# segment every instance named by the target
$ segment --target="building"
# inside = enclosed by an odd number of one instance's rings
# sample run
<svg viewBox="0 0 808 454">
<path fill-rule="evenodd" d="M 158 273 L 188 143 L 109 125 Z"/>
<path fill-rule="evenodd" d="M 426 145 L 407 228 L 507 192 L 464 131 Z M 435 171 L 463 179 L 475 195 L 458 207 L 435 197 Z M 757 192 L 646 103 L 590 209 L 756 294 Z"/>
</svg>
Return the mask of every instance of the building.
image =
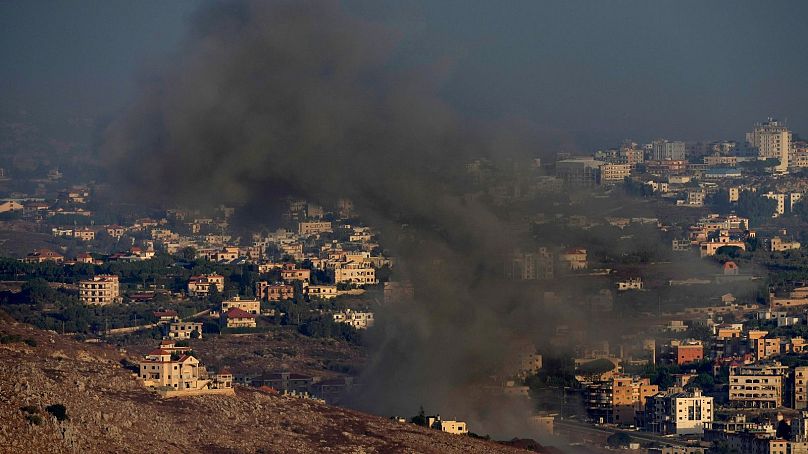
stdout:
<svg viewBox="0 0 808 454">
<path fill-rule="evenodd" d="M 79 282 L 79 298 L 82 303 L 92 305 L 106 305 L 120 302 L 119 280 L 117 275 L 98 275 L 89 280 L 83 280 Z"/>
<path fill-rule="evenodd" d="M 164 340 L 158 349 L 150 351 L 138 364 L 138 377 L 145 386 L 156 389 L 166 397 L 206 394 L 234 394 L 232 375 L 229 371 L 223 370 L 218 374 L 209 375 L 206 369 L 195 356 L 188 355 L 187 349 L 175 347 L 173 343 Z"/>
<path fill-rule="evenodd" d="M 636 277 L 634 278 L 630 278 L 623 280 L 617 282 L 617 288 L 619 291 L 634 290 L 641 290 L 643 287 L 643 283 L 642 278 Z"/>
<path fill-rule="evenodd" d="M 704 356 L 704 349 L 703 344 L 699 341 L 689 341 L 680 343 L 674 346 L 674 351 L 677 365 L 681 365 L 701 361 Z"/>
<path fill-rule="evenodd" d="M 64 263 L 64 257 L 62 254 L 53 251 L 49 249 L 38 249 L 29 254 L 21 260 L 26 263 L 41 263 L 49 261 L 57 263 Z"/>
<path fill-rule="evenodd" d="M 439 414 L 435 416 L 427 416 L 426 418 L 427 426 L 433 429 L 441 430 L 441 431 L 453 434 L 462 434 L 460 435 L 468 434 L 468 427 L 465 422 L 452 420 L 442 420 Z"/>
<path fill-rule="evenodd" d="M 769 241 L 770 247 L 771 252 L 782 252 L 790 250 L 795 250 L 801 248 L 801 243 L 794 241 L 785 241 L 778 237 L 774 237 Z"/>
<path fill-rule="evenodd" d="M 792 407 L 799 410 L 804 410 L 808 409 L 808 366 L 798 366 L 794 368 L 793 381 L 794 390 Z"/>
<path fill-rule="evenodd" d="M 84 227 L 74 229 L 73 237 L 78 239 L 82 241 L 91 241 L 95 239 L 96 232 L 90 228 Z"/>
<path fill-rule="evenodd" d="M 256 283 L 256 294 L 258 298 L 264 301 L 280 301 L 294 298 L 294 288 L 292 285 L 284 284 L 270 284 L 265 281 L 260 281 Z"/>
<path fill-rule="evenodd" d="M 242 299 L 238 296 L 233 299 L 221 302 L 221 312 L 224 313 L 228 311 L 232 308 L 237 308 L 254 315 L 260 315 L 260 301 L 256 299 Z"/>
<path fill-rule="evenodd" d="M 293 264 L 285 264 L 281 272 L 281 279 L 285 282 L 289 283 L 295 281 L 310 282 L 311 270 L 309 269 L 300 269 L 296 268 Z"/>
<path fill-rule="evenodd" d="M 298 233 L 302 236 L 307 236 L 327 232 L 332 232 L 332 226 L 331 222 L 319 221 L 312 221 L 310 222 L 300 222 L 298 225 Z"/>
<path fill-rule="evenodd" d="M 649 378 L 642 378 L 619 375 L 615 375 L 609 379 L 586 383 L 584 390 L 584 402 L 588 416 L 598 423 L 616 424 L 625 426 L 635 424 L 637 412 L 645 407 L 647 399 L 659 392 L 658 386 L 650 384 Z"/>
<path fill-rule="evenodd" d="M 345 311 L 332 314 L 334 322 L 339 323 L 345 323 L 357 329 L 365 329 L 374 325 L 374 314 L 371 312 L 358 312 L 348 309 Z"/>
<path fill-rule="evenodd" d="M 561 160 L 556 162 L 556 175 L 561 178 L 568 187 L 581 188 L 591 188 L 595 186 L 599 180 L 600 167 L 604 162 L 588 158 L 576 158 Z"/>
<path fill-rule="evenodd" d="M 335 283 L 350 283 L 360 285 L 378 284 L 375 273 L 375 270 L 370 263 L 353 261 L 347 261 L 349 262 L 337 263 L 331 272 Z"/>
<path fill-rule="evenodd" d="M 714 411 L 713 397 L 703 396 L 700 389 L 695 389 L 691 392 L 680 392 L 668 394 L 660 393 L 648 399 L 646 406 L 646 428 L 652 432 L 665 435 L 671 434 L 684 435 L 703 434 L 705 429 L 710 429 L 713 421 Z"/>
<path fill-rule="evenodd" d="M 757 408 L 776 408 L 782 406 L 783 402 L 785 379 L 788 373 L 788 367 L 776 362 L 769 363 L 758 363 L 731 367 L 729 379 L 729 402 L 739 406 Z"/>
<path fill-rule="evenodd" d="M 761 195 L 764 197 L 776 201 L 776 207 L 774 212 L 771 216 L 775 218 L 785 214 L 786 198 L 787 200 L 788 195 L 784 193 L 777 193 L 769 192 Z"/>
<path fill-rule="evenodd" d="M 182 340 L 195 338 L 202 339 L 202 328 L 203 324 L 199 322 L 178 322 L 171 322 L 169 326 L 168 337 L 170 339 Z"/>
<path fill-rule="evenodd" d="M 14 200 L 7 200 L 0 202 L 0 213 L 14 212 L 23 210 L 24 206 L 18 202 Z"/>
<path fill-rule="evenodd" d="M 224 292 L 224 277 L 217 274 L 204 274 L 191 277 L 188 284 L 188 291 L 189 295 L 199 297 L 208 297 L 210 290 L 210 288 L 213 284 L 219 293 Z"/>
<path fill-rule="evenodd" d="M 652 159 L 658 161 L 682 161 L 686 159 L 686 146 L 684 142 L 678 141 L 657 140 L 652 143 Z"/>
<path fill-rule="evenodd" d="M 630 177 L 631 173 L 631 164 L 617 164 L 605 163 L 600 165 L 599 171 L 600 173 L 600 184 L 619 183 L 623 182 L 625 178 Z"/>
<path fill-rule="evenodd" d="M 504 274 L 507 279 L 514 280 L 541 280 L 552 279 L 554 276 L 554 257 L 551 251 L 545 247 L 541 247 L 535 252 L 530 252 L 514 251 L 510 256 L 506 257 L 504 265 Z"/>
<path fill-rule="evenodd" d="M 575 271 L 576 270 L 582 270 L 587 268 L 587 250 L 582 248 L 571 248 L 565 250 L 559 254 L 559 261 L 564 265 L 566 269 Z"/>
<path fill-rule="evenodd" d="M 792 137 L 791 132 L 780 122 L 772 118 L 768 118 L 766 122 L 756 124 L 754 130 L 746 134 L 746 140 L 749 145 L 757 149 L 759 157 L 765 159 L 778 159 L 781 163 L 774 168 L 778 171 L 786 171 L 788 167 L 789 161 L 788 162 L 791 141 Z"/>
<path fill-rule="evenodd" d="M 334 285 L 312 285 L 304 288 L 304 293 L 311 298 L 332 299 L 337 297 L 338 295 L 337 287 Z"/>
<path fill-rule="evenodd" d="M 223 313 L 222 316 L 222 322 L 226 328 L 256 328 L 257 324 L 256 320 L 257 316 L 235 307 L 234 307 Z"/>
</svg>

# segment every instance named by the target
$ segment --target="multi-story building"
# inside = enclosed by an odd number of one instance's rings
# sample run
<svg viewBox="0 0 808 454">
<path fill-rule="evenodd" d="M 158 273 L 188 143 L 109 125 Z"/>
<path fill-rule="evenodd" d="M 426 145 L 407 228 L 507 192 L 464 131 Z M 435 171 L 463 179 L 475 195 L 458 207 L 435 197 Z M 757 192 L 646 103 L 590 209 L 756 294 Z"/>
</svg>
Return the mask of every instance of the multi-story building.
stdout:
<svg viewBox="0 0 808 454">
<path fill-rule="evenodd" d="M 750 146 L 757 148 L 759 157 L 768 159 L 772 158 L 780 160 L 780 164 L 774 168 L 779 171 L 783 171 L 787 170 L 789 161 L 788 160 L 792 135 L 785 125 L 774 119 L 770 118 L 765 122 L 756 124 L 754 130 L 746 134 L 746 140 Z"/>
<path fill-rule="evenodd" d="M 692 341 L 682 342 L 674 346 L 674 351 L 677 365 L 681 365 L 701 361 L 703 358 L 704 347 L 701 341 L 690 340 Z"/>
<path fill-rule="evenodd" d="M 559 261 L 569 270 L 581 270 L 587 268 L 587 250 L 582 248 L 571 248 L 565 250 L 559 254 Z"/>
<path fill-rule="evenodd" d="M 197 338 L 202 339 L 202 328 L 203 324 L 199 322 L 173 322 L 169 324 L 168 339 L 181 339 L 179 340 Z M 192 334 L 196 331 L 196 335 Z"/>
<path fill-rule="evenodd" d="M 782 193 L 777 193 L 769 192 L 761 195 L 764 197 L 776 201 L 776 207 L 772 217 L 778 217 L 785 214 L 786 200 L 789 195 Z"/>
<path fill-rule="evenodd" d="M 257 324 L 256 320 L 257 316 L 235 307 L 225 312 L 222 313 L 221 318 L 222 322 L 226 328 L 256 328 Z"/>
<path fill-rule="evenodd" d="M 80 301 L 85 304 L 96 305 L 106 305 L 118 302 L 120 301 L 119 279 L 117 275 L 98 275 L 89 280 L 83 280 L 79 282 L 79 293 Z"/>
<path fill-rule="evenodd" d="M 371 312 L 357 312 L 349 309 L 343 312 L 339 312 L 332 314 L 334 322 L 341 323 L 345 323 L 357 329 L 365 329 L 374 325 L 374 314 Z"/>
<path fill-rule="evenodd" d="M 616 375 L 609 379 L 586 384 L 584 391 L 584 400 L 589 417 L 598 422 L 623 425 L 631 425 L 635 424 L 637 412 L 642 410 L 646 404 L 646 400 L 659 392 L 658 386 L 650 384 L 649 378 L 641 379 L 635 377 Z"/>
<path fill-rule="evenodd" d="M 739 406 L 759 408 L 777 408 L 783 405 L 784 387 L 789 368 L 776 362 L 759 363 L 730 367 L 729 388 L 729 401 Z"/>
<path fill-rule="evenodd" d="M 673 160 L 678 161 L 682 161 L 686 159 L 686 147 L 684 142 L 678 141 L 657 140 L 652 143 L 652 159 L 658 161 L 669 161 Z"/>
<path fill-rule="evenodd" d="M 215 286 L 215 287 L 219 293 L 224 292 L 224 277 L 217 274 L 204 274 L 191 277 L 188 284 L 188 291 L 189 295 L 199 297 L 207 297 L 209 294 L 211 285 Z"/>
<path fill-rule="evenodd" d="M 64 256 L 57 252 L 53 251 L 49 249 L 38 249 L 28 254 L 25 258 L 21 259 L 25 263 L 43 263 L 49 261 L 56 263 L 64 263 Z"/>
<path fill-rule="evenodd" d="M 292 285 L 284 284 L 270 284 L 266 281 L 260 281 L 256 283 L 256 294 L 258 298 L 264 301 L 280 301 L 294 298 L 294 288 Z"/>
<path fill-rule="evenodd" d="M 808 409 L 808 366 L 798 366 L 794 368 L 793 377 L 793 400 L 792 407 L 799 410 L 804 410 Z M 808 435 L 808 430 L 805 434 Z"/>
<path fill-rule="evenodd" d="M 666 435 L 671 434 L 685 435 L 690 434 L 702 434 L 705 429 L 710 429 L 713 419 L 714 412 L 713 403 L 713 397 L 703 396 L 700 389 L 695 389 L 691 392 L 680 392 L 669 394 L 660 393 L 648 399 L 645 412 L 647 429 L 652 432 Z"/>
<path fill-rule="evenodd" d="M 281 272 L 281 279 L 285 282 L 289 283 L 295 281 L 310 282 L 311 273 L 311 269 L 299 269 L 294 266 L 294 264 L 285 264 Z"/>
<path fill-rule="evenodd" d="M 303 236 L 307 236 L 332 231 L 332 226 L 331 222 L 321 221 L 311 221 L 307 222 L 300 222 L 298 225 L 298 233 Z"/>
<path fill-rule="evenodd" d="M 328 299 L 336 298 L 338 295 L 337 287 L 334 285 L 310 285 L 304 289 L 305 294 L 311 298 L 315 298 Z"/>
<path fill-rule="evenodd" d="M 260 301 L 256 299 L 242 299 L 237 296 L 234 298 L 226 301 L 222 301 L 221 306 L 221 312 L 225 313 L 232 308 L 237 308 L 254 315 L 260 315 Z"/>
<path fill-rule="evenodd" d="M 465 422 L 452 420 L 442 420 L 440 416 L 427 416 L 427 426 L 433 429 L 441 430 L 441 431 L 453 434 L 459 434 L 463 435 L 468 433 L 468 426 Z"/>
<path fill-rule="evenodd" d="M 335 264 L 335 266 L 331 271 L 335 283 L 350 283 L 360 285 L 378 284 L 376 277 L 375 270 L 371 263 L 364 262 L 349 261 Z"/>
<path fill-rule="evenodd" d="M 795 241 L 785 241 L 778 237 L 774 237 L 769 240 L 770 248 L 771 252 L 781 252 L 791 250 L 800 249 L 802 243 Z"/>
<path fill-rule="evenodd" d="M 618 183 L 623 182 L 625 178 L 631 175 L 631 164 L 621 164 L 605 163 L 600 165 L 600 184 Z"/>
<path fill-rule="evenodd" d="M 506 258 L 504 266 L 504 274 L 507 279 L 516 280 L 540 280 L 552 279 L 554 276 L 554 255 L 547 247 L 541 247 L 535 252 L 528 252 L 516 251 Z"/>
<path fill-rule="evenodd" d="M 577 188 L 591 188 L 595 186 L 599 179 L 600 167 L 604 162 L 588 158 L 575 158 L 562 160 L 556 162 L 556 175 L 563 180 L 567 186 Z"/>
</svg>

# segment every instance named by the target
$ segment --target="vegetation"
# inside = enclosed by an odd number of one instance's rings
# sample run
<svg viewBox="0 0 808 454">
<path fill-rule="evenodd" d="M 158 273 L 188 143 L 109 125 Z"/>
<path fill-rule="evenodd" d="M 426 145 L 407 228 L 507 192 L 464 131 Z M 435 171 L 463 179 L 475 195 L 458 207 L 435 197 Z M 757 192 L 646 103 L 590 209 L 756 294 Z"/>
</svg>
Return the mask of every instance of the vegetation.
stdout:
<svg viewBox="0 0 808 454">
<path fill-rule="evenodd" d="M 607 438 L 607 443 L 609 447 L 616 448 L 627 448 L 633 439 L 627 434 L 623 432 L 618 432 L 611 435 Z"/>
<path fill-rule="evenodd" d="M 45 410 L 53 416 L 59 421 L 65 421 L 69 418 L 66 407 L 62 404 L 53 404 L 46 407 Z"/>
</svg>

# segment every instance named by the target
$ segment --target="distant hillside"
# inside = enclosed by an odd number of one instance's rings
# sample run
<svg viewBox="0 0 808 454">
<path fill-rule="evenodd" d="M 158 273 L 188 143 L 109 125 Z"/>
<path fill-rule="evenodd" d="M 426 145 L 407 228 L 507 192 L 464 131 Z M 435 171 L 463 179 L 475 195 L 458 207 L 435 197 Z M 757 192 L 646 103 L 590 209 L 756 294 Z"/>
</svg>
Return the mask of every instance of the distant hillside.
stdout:
<svg viewBox="0 0 808 454">
<path fill-rule="evenodd" d="M 84 344 L 62 336 L 16 323 L 0 312 L 0 452 L 20 453 L 69 452 L 132 452 L 297 453 L 306 452 L 396 453 L 400 452 L 449 453 L 526 452 L 505 445 L 441 432 L 306 400 L 269 395 L 243 387 L 237 388 L 235 397 L 209 396 L 164 400 L 142 387 L 128 370 L 120 366 L 121 355 L 111 347 Z M 54 415 L 60 415 L 60 405 L 65 407 L 67 420 L 59 421 Z"/>
</svg>

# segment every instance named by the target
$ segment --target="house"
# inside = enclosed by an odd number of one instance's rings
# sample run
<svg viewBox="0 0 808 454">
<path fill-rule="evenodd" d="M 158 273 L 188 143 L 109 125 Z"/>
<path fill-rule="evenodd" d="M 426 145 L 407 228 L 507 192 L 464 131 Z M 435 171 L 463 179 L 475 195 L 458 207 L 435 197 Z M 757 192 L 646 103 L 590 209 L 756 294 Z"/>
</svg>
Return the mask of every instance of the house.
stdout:
<svg viewBox="0 0 808 454">
<path fill-rule="evenodd" d="M 57 263 L 64 263 L 64 257 L 62 254 L 53 251 L 49 249 L 38 249 L 28 254 L 22 261 L 26 263 L 41 263 L 45 262 L 50 261 Z"/>
<path fill-rule="evenodd" d="M 235 307 L 234 307 L 222 314 L 222 321 L 226 328 L 256 328 L 257 325 L 256 320 L 257 316 Z"/>
<path fill-rule="evenodd" d="M 300 269 L 296 268 L 294 264 L 285 264 L 281 272 L 281 278 L 284 282 L 289 283 L 295 281 L 310 282 L 311 270 L 307 269 Z"/>
<path fill-rule="evenodd" d="M 587 268 L 587 250 L 582 248 L 571 248 L 565 250 L 559 254 L 559 259 L 566 268 L 573 271 L 585 269 Z"/>
<path fill-rule="evenodd" d="M 232 308 L 237 308 L 242 310 L 250 314 L 256 315 L 260 315 L 260 301 L 256 299 L 242 299 L 237 296 L 233 299 L 221 302 L 221 312 L 225 313 Z"/>
<path fill-rule="evenodd" d="M 189 281 L 188 286 L 188 291 L 189 295 L 199 297 L 207 297 L 210 291 L 211 284 L 215 287 L 219 293 L 224 292 L 224 277 L 220 275 L 211 273 L 213 274 L 207 274 L 192 276 Z"/>
<path fill-rule="evenodd" d="M 16 201 L 12 200 L 7 200 L 0 202 L 0 213 L 14 212 L 23 210 L 24 206 Z"/>
<path fill-rule="evenodd" d="M 175 321 L 178 319 L 178 313 L 173 310 L 164 310 L 160 311 L 154 311 L 153 314 L 156 319 L 158 323 L 165 323 Z"/>
<path fill-rule="evenodd" d="M 182 340 L 196 338 L 202 339 L 202 328 L 203 324 L 200 322 L 188 322 L 176 321 L 169 324 L 168 339 L 178 339 Z"/>
<path fill-rule="evenodd" d="M 703 359 L 704 349 L 702 342 L 700 341 L 690 340 L 692 341 L 682 342 L 674 346 L 675 359 L 676 364 L 681 365 L 700 361 Z"/>
<path fill-rule="evenodd" d="M 125 234 L 127 228 L 121 227 L 123 226 L 113 224 L 106 227 L 105 230 L 109 236 L 114 238 L 119 239 Z"/>
<path fill-rule="evenodd" d="M 299 235 L 304 236 L 308 236 L 320 233 L 328 232 L 332 232 L 332 226 L 331 222 L 319 221 L 311 221 L 309 222 L 300 222 L 298 226 L 298 231 Z"/>
<path fill-rule="evenodd" d="M 738 275 L 740 270 L 739 269 L 738 265 L 733 261 L 728 261 L 723 264 L 722 268 L 724 276 L 725 275 Z"/>
<path fill-rule="evenodd" d="M 463 435 L 468 433 L 468 426 L 466 422 L 451 420 L 442 420 L 440 415 L 426 417 L 427 426 L 433 429 L 441 430 L 441 431 L 453 434 L 459 434 Z"/>
<path fill-rule="evenodd" d="M 338 295 L 337 287 L 334 285 L 318 285 L 316 286 L 309 286 L 304 288 L 304 293 L 311 298 L 315 298 L 328 299 L 336 298 Z"/>
<path fill-rule="evenodd" d="M 637 277 L 633 278 L 630 278 L 617 282 L 617 288 L 619 291 L 634 290 L 641 290 L 643 287 L 643 282 L 641 278 Z"/>
<path fill-rule="evenodd" d="M 73 233 L 74 238 L 76 238 L 82 241 L 93 241 L 95 238 L 96 232 L 90 228 L 84 227 L 76 228 Z"/>
<path fill-rule="evenodd" d="M 345 323 L 357 329 L 365 329 L 374 325 L 374 314 L 371 312 L 356 312 L 348 309 L 345 311 L 332 314 L 334 322 L 339 323 Z"/>
<path fill-rule="evenodd" d="M 292 285 L 284 284 L 270 284 L 266 281 L 260 281 L 256 283 L 256 289 L 255 293 L 261 301 L 280 301 L 294 298 L 294 288 Z"/>
<path fill-rule="evenodd" d="M 335 267 L 331 270 L 333 277 L 335 283 L 350 283 L 359 285 L 374 284 L 378 283 L 373 266 L 369 263 L 349 260 L 349 261 L 335 264 Z"/>
<path fill-rule="evenodd" d="M 83 280 L 79 282 L 79 298 L 82 303 L 92 305 L 107 305 L 119 302 L 121 301 L 119 285 L 119 279 L 117 275 L 98 275 L 88 280 Z"/>
<path fill-rule="evenodd" d="M 800 249 L 801 245 L 798 241 L 790 241 L 792 242 L 782 240 L 780 237 L 773 237 L 769 242 L 771 252 L 784 252 L 784 251 Z"/>
<path fill-rule="evenodd" d="M 195 356 L 190 356 L 185 348 L 175 347 L 173 343 L 162 341 L 160 347 L 149 352 L 138 364 L 138 377 L 145 386 L 155 389 L 165 397 L 173 397 L 187 395 L 218 394 L 234 395 L 232 374 L 225 370 L 217 374 L 209 375 L 206 369 Z"/>
</svg>

